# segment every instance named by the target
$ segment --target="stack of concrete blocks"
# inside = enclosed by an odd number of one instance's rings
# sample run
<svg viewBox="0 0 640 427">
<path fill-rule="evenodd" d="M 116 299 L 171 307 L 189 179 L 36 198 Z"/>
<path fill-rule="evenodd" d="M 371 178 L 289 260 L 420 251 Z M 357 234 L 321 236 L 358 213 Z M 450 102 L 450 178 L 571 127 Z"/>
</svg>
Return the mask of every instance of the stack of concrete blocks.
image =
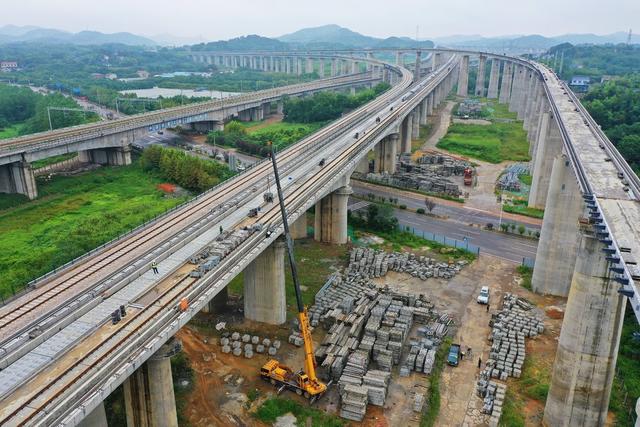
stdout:
<svg viewBox="0 0 640 427">
<path fill-rule="evenodd" d="M 525 338 L 534 337 L 545 331 L 543 321 L 533 313 L 531 304 L 525 300 L 509 293 L 504 293 L 502 310 L 492 316 L 491 324 L 492 330 L 489 338 L 492 342 L 489 358 L 486 365 L 485 372 L 488 377 L 505 380 L 510 376 L 520 378 L 526 354 L 525 349 Z"/>
<path fill-rule="evenodd" d="M 414 412 L 421 413 L 424 405 L 425 399 L 425 397 L 423 393 L 416 393 L 414 397 L 414 401 L 413 410 Z"/>
<path fill-rule="evenodd" d="M 384 173 L 365 173 L 355 172 L 353 176 L 357 178 L 392 186 L 396 187 L 418 189 L 423 191 L 444 194 L 459 197 L 462 193 L 458 185 L 448 177 L 463 175 L 465 168 L 471 167 L 471 163 L 439 154 L 426 154 L 418 159 L 417 163 L 413 162 L 410 156 L 404 154 L 400 158 L 400 164 L 396 172 L 392 174 Z"/>
<path fill-rule="evenodd" d="M 236 230 L 219 235 L 214 243 L 204 248 L 196 255 L 190 257 L 189 262 L 198 266 L 194 270 L 190 272 L 190 276 L 197 278 L 202 277 L 220 263 L 220 261 L 255 232 L 259 230 L 261 226 L 254 226 Z"/>
<path fill-rule="evenodd" d="M 368 402 L 377 406 L 384 406 L 388 388 L 390 382 L 391 374 L 388 372 L 377 370 L 368 370 L 361 380 L 364 387 L 367 387 L 368 391 Z"/>
<path fill-rule="evenodd" d="M 476 389 L 479 396 L 483 398 L 483 403 L 482 412 L 491 416 L 489 423 L 489 427 L 498 427 L 501 415 L 507 388 L 506 384 L 501 383 L 489 380 L 486 375 L 481 375 L 479 380 L 478 380 Z"/>
<path fill-rule="evenodd" d="M 341 396 L 341 404 L 340 417 L 354 421 L 362 421 L 366 413 L 366 409 L 368 401 L 368 390 L 366 387 L 349 384 L 345 386 Z"/>
<path fill-rule="evenodd" d="M 405 252 L 401 253 L 398 252 L 388 253 L 384 251 L 365 248 L 355 248 L 351 250 L 350 259 L 350 263 L 345 273 L 348 277 L 358 274 L 365 278 L 384 277 L 388 270 L 409 274 L 414 277 L 418 277 L 423 280 L 433 277 L 449 279 L 456 275 L 468 262 L 464 260 L 449 264 L 438 262 L 434 259 Z"/>
</svg>

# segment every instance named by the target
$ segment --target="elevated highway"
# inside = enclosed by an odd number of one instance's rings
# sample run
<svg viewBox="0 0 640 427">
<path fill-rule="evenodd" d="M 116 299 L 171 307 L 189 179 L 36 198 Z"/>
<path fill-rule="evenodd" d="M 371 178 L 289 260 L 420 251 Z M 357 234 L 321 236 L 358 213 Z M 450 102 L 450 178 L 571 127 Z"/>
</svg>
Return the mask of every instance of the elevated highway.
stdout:
<svg viewBox="0 0 640 427">
<path fill-rule="evenodd" d="M 627 299 L 638 316 L 639 309 L 637 292 L 640 221 L 638 179 L 571 92 L 548 68 L 524 59 L 467 51 L 438 51 L 433 53 L 433 72 L 423 79 L 402 67 L 383 64 L 382 69 L 400 76 L 392 90 L 284 151 L 279 158 L 283 168 L 287 209 L 290 221 L 304 221 L 306 210 L 315 204 L 315 239 L 330 243 L 345 244 L 349 175 L 363 166 L 368 153 L 373 150 L 376 171 L 394 171 L 397 152 L 409 152 L 420 125 L 456 84 L 457 95 L 468 96 L 470 56 L 476 55 L 478 71 L 474 93 L 506 103 L 523 120 L 531 145 L 533 180 L 529 205 L 546 208 L 533 278 L 534 291 L 569 297 L 545 414 L 547 425 L 603 425 L 606 417 L 624 309 Z M 138 393 L 139 385 L 165 376 L 170 350 L 163 346 L 196 312 L 207 306 L 235 275 L 245 270 L 245 317 L 278 325 L 285 320 L 282 246 L 276 239 L 282 231 L 277 207 L 261 199 L 270 170 L 263 161 L 245 173 L 209 191 L 158 220 L 41 280 L 32 292 L 0 308 L 0 425 L 75 425 L 100 410 L 101 402 L 116 386 L 124 382 L 129 401 L 151 402 L 145 413 L 128 406 L 127 418 L 149 417 L 152 426 L 159 407 L 166 407 L 169 383 Z M 109 315 L 123 304 L 128 316 L 111 325 Z M 199 268 L 216 253 L 220 262 L 207 271 Z M 151 261 L 159 261 L 159 276 L 148 271 Z M 257 218 L 246 218 L 248 209 L 261 207 Z M 490 72 L 488 88 L 484 86 L 486 72 Z M 192 276 L 193 269 L 202 270 L 202 276 Z"/>
</svg>

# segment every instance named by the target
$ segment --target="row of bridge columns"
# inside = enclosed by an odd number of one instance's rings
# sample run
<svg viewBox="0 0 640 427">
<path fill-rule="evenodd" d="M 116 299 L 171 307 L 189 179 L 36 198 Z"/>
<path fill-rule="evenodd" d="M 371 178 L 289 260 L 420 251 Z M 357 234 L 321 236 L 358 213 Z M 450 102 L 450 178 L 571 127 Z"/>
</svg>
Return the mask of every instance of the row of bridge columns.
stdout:
<svg viewBox="0 0 640 427">
<path fill-rule="evenodd" d="M 124 383 L 125 410 L 128 427 L 174 427 L 178 425 L 171 373 L 170 357 L 179 352 L 179 343 L 171 339 L 153 356 L 132 374 Z M 247 319 L 277 325 L 286 323 L 285 258 L 285 246 L 282 239 L 277 239 L 247 266 L 243 272 L 244 292 L 244 314 Z M 447 79 L 421 102 L 404 120 L 404 128 L 383 138 L 374 148 L 374 166 L 376 171 L 393 173 L 396 168 L 398 153 L 411 151 L 410 138 L 417 138 L 420 124 L 426 124 L 427 118 L 446 96 L 452 87 L 452 79 Z M 347 227 L 348 199 L 353 192 L 346 178 L 342 185 L 318 200 L 315 206 L 313 238 L 317 241 L 330 244 L 344 244 L 348 242 Z M 82 422 L 82 427 L 106 427 L 106 414 L 103 405 L 99 405 Z M 306 212 L 291 224 L 292 238 L 298 239 L 307 237 L 307 217 Z M 203 311 L 211 313 L 218 312 L 226 305 L 227 294 L 226 287 L 214 298 Z M 409 136 L 409 143 L 403 142 L 405 136 Z M 367 170 L 369 162 L 365 159 L 362 164 L 366 163 Z"/>
<path fill-rule="evenodd" d="M 532 289 L 538 293 L 568 297 L 550 388 L 546 403 L 543 422 L 550 426 L 600 426 L 605 425 L 625 307 L 625 298 L 617 292 L 619 286 L 613 280 L 604 244 L 599 240 L 592 226 L 581 220 L 588 215 L 570 160 L 565 150 L 559 123 L 550 105 L 541 78 L 524 64 L 496 57 L 491 60 L 486 96 L 505 104 L 523 123 L 530 145 L 532 180 L 528 203 L 529 207 L 544 208 L 545 211 L 532 279 Z M 468 96 L 469 55 L 462 55 L 456 93 L 460 96 Z M 488 59 L 482 55 L 477 60 L 478 71 L 474 95 L 485 95 L 485 71 Z"/>
</svg>

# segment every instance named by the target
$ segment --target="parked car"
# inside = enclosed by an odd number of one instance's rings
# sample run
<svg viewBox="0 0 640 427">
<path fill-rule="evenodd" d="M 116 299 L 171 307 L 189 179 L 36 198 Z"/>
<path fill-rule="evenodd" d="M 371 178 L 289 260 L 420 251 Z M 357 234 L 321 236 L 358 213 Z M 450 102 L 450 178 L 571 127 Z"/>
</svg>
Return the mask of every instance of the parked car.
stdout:
<svg viewBox="0 0 640 427">
<path fill-rule="evenodd" d="M 452 344 L 450 348 L 449 353 L 447 359 L 447 363 L 452 366 L 458 366 L 459 362 L 461 348 L 459 344 Z"/>
<path fill-rule="evenodd" d="M 490 295 L 489 292 L 489 287 L 487 286 L 483 286 L 480 291 L 480 293 L 477 298 L 477 302 L 480 304 L 489 304 Z"/>
</svg>

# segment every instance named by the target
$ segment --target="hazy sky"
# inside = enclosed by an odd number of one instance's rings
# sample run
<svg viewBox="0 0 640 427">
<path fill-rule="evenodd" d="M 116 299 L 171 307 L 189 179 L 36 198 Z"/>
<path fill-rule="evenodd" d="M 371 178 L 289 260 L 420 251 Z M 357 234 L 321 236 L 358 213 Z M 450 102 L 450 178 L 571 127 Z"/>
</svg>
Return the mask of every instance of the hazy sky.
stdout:
<svg viewBox="0 0 640 427">
<path fill-rule="evenodd" d="M 341 0 L 106 0 L 0 0 L 0 25 L 34 25 L 71 31 L 94 30 L 105 32 L 127 31 L 145 35 L 168 33 L 179 36 L 201 36 L 208 40 L 224 39 L 249 34 L 277 36 L 305 27 L 334 23 L 368 35 L 383 37 L 394 35 L 415 37 L 418 25 L 420 38 L 458 34 L 481 34 L 487 36 L 536 33 L 546 35 L 589 32 L 599 34 L 629 30 L 635 23 L 640 34 L 640 0 L 373 0 L 363 1 Z"/>
</svg>

